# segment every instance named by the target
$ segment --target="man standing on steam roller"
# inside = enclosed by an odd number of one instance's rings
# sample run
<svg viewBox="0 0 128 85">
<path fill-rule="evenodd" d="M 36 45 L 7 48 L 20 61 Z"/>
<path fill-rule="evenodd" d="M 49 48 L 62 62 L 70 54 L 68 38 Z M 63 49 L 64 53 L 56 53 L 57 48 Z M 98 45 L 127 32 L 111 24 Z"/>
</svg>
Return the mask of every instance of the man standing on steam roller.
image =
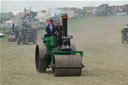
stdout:
<svg viewBox="0 0 128 85">
<path fill-rule="evenodd" d="M 62 24 L 61 26 L 60 22 L 58 22 L 56 27 L 57 35 L 60 36 L 62 35 Z"/>
<path fill-rule="evenodd" d="M 62 43 L 62 36 L 61 38 L 62 34 L 62 24 L 61 26 L 60 22 L 58 22 L 56 28 L 57 35 L 58 37 L 57 36 L 58 45 L 61 45 Z"/>
<path fill-rule="evenodd" d="M 53 20 L 50 20 L 50 21 L 47 27 L 46 26 L 46 31 L 48 33 L 43 36 L 45 37 L 55 36 L 56 29 L 54 23 L 53 25 Z"/>
</svg>

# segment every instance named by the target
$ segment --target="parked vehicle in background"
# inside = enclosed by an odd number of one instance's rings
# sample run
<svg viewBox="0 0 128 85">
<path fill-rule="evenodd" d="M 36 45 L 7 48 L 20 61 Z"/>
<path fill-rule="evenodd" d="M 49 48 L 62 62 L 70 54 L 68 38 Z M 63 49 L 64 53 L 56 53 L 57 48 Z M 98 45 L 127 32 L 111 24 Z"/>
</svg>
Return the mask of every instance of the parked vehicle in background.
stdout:
<svg viewBox="0 0 128 85">
<path fill-rule="evenodd" d="M 125 40 L 128 45 L 128 26 L 127 24 L 124 28 L 124 29 L 121 30 L 122 38 L 121 37 L 122 43 L 125 43 Z"/>
<path fill-rule="evenodd" d="M 37 40 L 38 33 L 38 29 L 37 28 L 33 28 L 30 24 L 24 24 L 23 23 L 22 28 L 19 32 L 17 39 L 17 44 L 20 45 L 21 43 L 24 44 L 29 44 L 29 42 L 33 42 L 33 44 L 36 44 Z"/>
<path fill-rule="evenodd" d="M 6 36 L 2 33 L 0 33 L 0 38 L 4 38 Z"/>
</svg>

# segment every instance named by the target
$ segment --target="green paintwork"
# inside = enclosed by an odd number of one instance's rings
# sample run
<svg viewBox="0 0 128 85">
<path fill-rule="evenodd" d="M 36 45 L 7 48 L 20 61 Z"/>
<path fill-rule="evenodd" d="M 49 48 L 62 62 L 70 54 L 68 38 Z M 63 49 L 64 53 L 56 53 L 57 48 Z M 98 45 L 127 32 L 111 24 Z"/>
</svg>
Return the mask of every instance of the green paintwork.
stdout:
<svg viewBox="0 0 128 85">
<path fill-rule="evenodd" d="M 46 45 L 47 51 L 48 54 L 46 54 L 51 56 L 51 63 L 54 64 L 55 64 L 54 57 L 55 54 L 80 54 L 82 58 L 83 54 L 83 51 L 69 51 L 57 50 L 56 47 L 56 37 L 49 37 L 47 38 L 43 38 L 43 43 Z"/>
<path fill-rule="evenodd" d="M 55 49 L 56 45 L 56 37 L 50 37 L 46 38 L 43 38 L 43 44 L 44 42 L 47 48 L 47 51 L 52 51 L 54 47 Z"/>
</svg>

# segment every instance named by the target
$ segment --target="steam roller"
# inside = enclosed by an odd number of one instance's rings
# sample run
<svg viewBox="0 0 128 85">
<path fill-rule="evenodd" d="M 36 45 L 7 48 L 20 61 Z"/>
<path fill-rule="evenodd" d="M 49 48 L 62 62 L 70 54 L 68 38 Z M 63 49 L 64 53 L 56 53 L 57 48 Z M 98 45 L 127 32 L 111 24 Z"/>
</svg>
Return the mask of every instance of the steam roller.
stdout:
<svg viewBox="0 0 128 85">
<path fill-rule="evenodd" d="M 41 73 L 45 73 L 48 68 L 52 68 L 52 70 L 55 76 L 80 76 L 82 72 L 82 68 L 85 66 L 82 64 L 82 61 L 83 51 L 77 51 L 75 45 L 73 44 L 71 44 L 71 39 L 73 38 L 72 36 L 68 36 L 67 29 L 67 24 L 68 18 L 67 14 L 64 14 L 60 17 L 62 18 L 62 22 L 63 32 L 61 36 L 53 36 L 42 38 L 43 43 L 41 45 L 39 44 L 36 45 L 35 54 L 35 58 L 36 70 Z"/>
</svg>

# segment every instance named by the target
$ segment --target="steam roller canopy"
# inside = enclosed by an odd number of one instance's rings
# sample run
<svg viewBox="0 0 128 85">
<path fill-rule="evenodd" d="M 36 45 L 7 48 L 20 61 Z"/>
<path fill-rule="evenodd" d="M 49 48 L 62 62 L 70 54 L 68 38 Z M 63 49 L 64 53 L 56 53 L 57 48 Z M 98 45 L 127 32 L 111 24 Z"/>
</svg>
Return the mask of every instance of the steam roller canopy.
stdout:
<svg viewBox="0 0 128 85">
<path fill-rule="evenodd" d="M 55 74 L 54 72 L 55 76 L 65 76 L 63 75 L 68 76 L 68 75 L 71 76 L 77 76 L 81 75 L 82 68 L 82 64 L 81 57 L 80 55 L 72 55 L 66 54 L 68 55 L 64 54 L 66 55 L 56 54 L 55 57 Z"/>
</svg>

